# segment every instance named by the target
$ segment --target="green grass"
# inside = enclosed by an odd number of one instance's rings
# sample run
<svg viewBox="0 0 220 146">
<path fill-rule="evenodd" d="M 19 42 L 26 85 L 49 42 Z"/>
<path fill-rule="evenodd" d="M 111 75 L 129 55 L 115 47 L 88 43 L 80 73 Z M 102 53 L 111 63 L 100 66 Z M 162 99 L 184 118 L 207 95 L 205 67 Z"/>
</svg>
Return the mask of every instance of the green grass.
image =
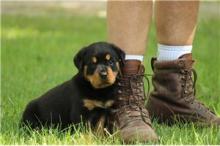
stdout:
<svg viewBox="0 0 220 146">
<path fill-rule="evenodd" d="M 2 15 L 2 32 L 1 37 L 2 45 L 1 54 L 2 56 L 1 69 L 1 129 L 0 140 L 1 144 L 123 144 L 118 135 L 109 135 L 105 137 L 96 135 L 89 130 L 82 128 L 82 132 L 76 132 L 73 136 L 70 132 L 62 133 L 56 130 L 45 130 L 41 133 L 34 131 L 29 135 L 22 130 L 18 128 L 18 124 L 21 117 L 22 112 L 29 101 L 39 96 L 49 89 L 71 78 L 76 73 L 76 69 L 73 64 L 73 57 L 80 48 L 93 42 L 106 40 L 106 24 L 105 19 L 92 16 L 59 15 L 51 14 L 52 15 L 26 16 Z M 198 27 L 194 45 L 193 53 L 194 57 L 197 61 L 195 67 L 198 73 L 197 92 L 198 98 L 220 115 L 220 46 L 220 28 L 220 19 L 211 19 L 200 20 Z M 153 126 L 160 137 L 160 141 L 154 144 L 220 144 L 220 130 L 216 128 L 198 127 L 192 124 L 180 125 L 175 125 L 171 127 L 153 122 Z M 147 54 L 145 60 L 146 72 L 151 74 L 150 63 L 150 58 L 156 54 L 156 45 L 155 28 L 151 27 L 150 37 Z"/>
</svg>

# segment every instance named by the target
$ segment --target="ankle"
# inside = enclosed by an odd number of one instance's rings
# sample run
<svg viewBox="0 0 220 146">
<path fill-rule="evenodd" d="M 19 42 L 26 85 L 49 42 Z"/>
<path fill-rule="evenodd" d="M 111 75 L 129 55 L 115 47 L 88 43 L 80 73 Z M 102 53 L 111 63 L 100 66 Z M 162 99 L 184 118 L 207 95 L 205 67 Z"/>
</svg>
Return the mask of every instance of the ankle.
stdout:
<svg viewBox="0 0 220 146">
<path fill-rule="evenodd" d="M 124 67 L 123 66 L 122 71 L 123 75 L 134 75 L 138 73 L 141 65 L 141 61 L 137 60 L 125 60 Z"/>
<path fill-rule="evenodd" d="M 158 44 L 158 51 L 157 60 L 160 61 L 170 61 L 178 59 L 179 57 L 185 55 L 183 54 L 187 54 L 191 53 L 192 49 L 192 45 L 175 46 L 171 46 L 160 44 Z"/>
</svg>

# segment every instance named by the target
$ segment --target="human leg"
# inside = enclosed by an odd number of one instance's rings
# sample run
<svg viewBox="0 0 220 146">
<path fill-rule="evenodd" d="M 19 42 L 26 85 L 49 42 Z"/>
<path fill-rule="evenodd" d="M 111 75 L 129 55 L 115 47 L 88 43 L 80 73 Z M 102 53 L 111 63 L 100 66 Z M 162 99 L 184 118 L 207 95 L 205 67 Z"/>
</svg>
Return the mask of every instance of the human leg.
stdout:
<svg viewBox="0 0 220 146">
<path fill-rule="evenodd" d="M 176 120 L 184 122 L 197 122 L 202 124 L 209 125 L 213 124 L 220 125 L 220 119 L 212 112 L 196 99 L 195 95 L 195 91 L 196 73 L 193 67 L 194 60 L 192 58 L 191 52 L 193 40 L 194 39 L 199 2 L 197 1 L 156 1 L 156 14 L 157 36 L 159 45 L 158 50 L 158 59 L 153 59 L 152 64 L 154 71 L 153 81 L 154 89 L 151 94 L 147 107 L 151 115 L 159 119 L 160 122 L 165 122 L 172 123 Z"/>
<path fill-rule="evenodd" d="M 117 94 L 118 100 L 116 106 L 116 112 L 114 115 L 117 127 L 119 128 L 122 139 L 126 142 L 132 142 L 136 140 L 145 141 L 156 140 L 157 136 L 152 128 L 148 113 L 148 112 L 144 106 L 144 99 L 143 80 L 144 68 L 141 64 L 145 50 L 147 38 L 147 35 L 150 23 L 152 11 L 152 1 L 108 1 L 107 11 L 108 31 L 109 42 L 113 43 L 120 47 L 126 54 L 126 59 L 124 67 L 122 68 L 122 72 L 123 76 L 119 80 L 118 87 L 119 89 Z"/>
</svg>

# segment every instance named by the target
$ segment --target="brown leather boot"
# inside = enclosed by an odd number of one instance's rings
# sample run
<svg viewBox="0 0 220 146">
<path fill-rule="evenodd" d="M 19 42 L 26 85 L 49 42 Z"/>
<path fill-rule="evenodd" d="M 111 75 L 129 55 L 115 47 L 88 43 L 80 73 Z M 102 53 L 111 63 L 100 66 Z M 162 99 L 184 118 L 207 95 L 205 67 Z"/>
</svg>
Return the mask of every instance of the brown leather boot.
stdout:
<svg viewBox="0 0 220 146">
<path fill-rule="evenodd" d="M 161 122 L 165 122 L 171 124 L 177 121 L 186 122 L 195 122 L 204 125 L 220 125 L 220 119 L 211 111 L 201 103 L 195 99 L 195 89 L 194 89 L 196 81 L 196 73 L 192 68 L 194 61 L 191 54 L 186 54 L 176 60 L 172 61 L 157 61 L 154 57 L 152 60 L 152 66 L 154 73 L 152 80 L 153 82 L 154 89 L 151 93 L 150 97 L 147 104 L 147 107 L 151 116 L 157 118 Z M 194 81 L 192 76 L 192 75 L 194 75 Z"/>
<path fill-rule="evenodd" d="M 151 122 L 149 116 L 149 114 L 144 105 L 144 99 L 145 99 L 143 82 L 144 72 L 144 66 L 140 64 L 142 63 L 139 61 L 134 60 L 125 61 L 125 65 L 122 71 L 123 76 L 120 79 L 118 83 L 118 90 L 117 88 L 118 94 L 118 101 L 116 102 L 115 109 L 114 117 L 116 122 L 116 128 L 118 128 L 122 139 L 127 143 L 129 143 L 134 142 L 138 140 L 139 142 L 154 141 L 158 139 L 156 134 L 152 128 Z"/>
</svg>

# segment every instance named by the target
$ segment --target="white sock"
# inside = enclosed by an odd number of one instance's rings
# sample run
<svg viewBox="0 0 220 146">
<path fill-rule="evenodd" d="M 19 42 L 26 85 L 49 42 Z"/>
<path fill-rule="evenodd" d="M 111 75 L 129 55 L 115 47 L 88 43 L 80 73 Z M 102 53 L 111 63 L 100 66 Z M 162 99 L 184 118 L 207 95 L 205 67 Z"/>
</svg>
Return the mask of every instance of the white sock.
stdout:
<svg viewBox="0 0 220 146">
<path fill-rule="evenodd" d="M 175 60 L 177 59 L 181 56 L 185 54 L 191 53 L 192 49 L 192 45 L 178 46 L 171 46 L 160 44 L 158 44 L 158 48 L 157 59 L 159 61 L 164 61 Z"/>
<path fill-rule="evenodd" d="M 143 55 L 125 55 L 125 60 L 138 60 L 142 62 L 144 57 Z"/>
</svg>

